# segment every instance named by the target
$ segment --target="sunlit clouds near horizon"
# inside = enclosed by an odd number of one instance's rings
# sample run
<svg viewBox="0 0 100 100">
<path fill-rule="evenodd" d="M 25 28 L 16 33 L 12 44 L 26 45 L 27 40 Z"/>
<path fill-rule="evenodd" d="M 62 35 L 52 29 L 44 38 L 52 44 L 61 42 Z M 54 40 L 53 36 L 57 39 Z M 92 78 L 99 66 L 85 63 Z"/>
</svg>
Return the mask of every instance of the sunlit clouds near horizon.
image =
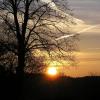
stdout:
<svg viewBox="0 0 100 100">
<path fill-rule="evenodd" d="M 64 75 L 69 76 L 77 77 L 78 76 L 83 76 L 95 74 L 96 75 L 100 75 L 100 56 L 100 44 L 99 46 L 100 40 L 100 12 L 99 14 L 100 8 L 100 1 L 98 0 L 83 0 L 85 1 L 79 0 L 68 0 L 70 7 L 75 10 L 73 10 L 74 16 L 73 18 L 76 24 L 77 25 L 72 25 L 70 26 L 71 34 L 67 35 L 66 34 L 62 36 L 58 36 L 58 38 L 56 38 L 57 41 L 61 41 L 62 39 L 66 39 L 74 36 L 73 33 L 75 34 L 79 34 L 79 38 L 80 40 L 78 44 L 79 47 L 79 51 L 75 53 L 77 65 L 73 67 L 74 66 L 69 65 L 69 64 L 66 60 L 62 60 L 60 61 L 64 64 L 58 65 L 60 64 L 56 63 L 56 66 L 55 65 L 53 62 L 53 61 L 48 60 L 48 67 L 51 64 L 54 64 L 54 66 L 57 67 Z M 66 31 L 66 27 L 61 23 L 57 24 L 63 31 Z M 61 13 L 65 14 L 65 12 L 62 12 L 58 10 L 58 9 L 54 3 L 53 3 L 49 6 L 54 7 L 55 10 L 57 10 Z M 48 0 L 44 1 L 47 2 L 47 1 Z M 43 1 L 45 0 L 41 0 Z M 56 62 L 56 60 L 54 61 Z"/>
</svg>

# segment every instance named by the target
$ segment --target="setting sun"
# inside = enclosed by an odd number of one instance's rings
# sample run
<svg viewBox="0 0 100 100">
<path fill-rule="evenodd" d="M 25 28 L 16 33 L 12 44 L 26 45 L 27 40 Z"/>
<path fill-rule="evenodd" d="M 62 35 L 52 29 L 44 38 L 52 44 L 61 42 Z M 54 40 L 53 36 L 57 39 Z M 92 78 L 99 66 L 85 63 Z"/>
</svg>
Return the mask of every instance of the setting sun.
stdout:
<svg viewBox="0 0 100 100">
<path fill-rule="evenodd" d="M 47 74 L 51 75 L 55 76 L 53 75 L 57 75 L 57 69 L 54 67 L 50 67 L 49 69 L 48 67 Z"/>
</svg>

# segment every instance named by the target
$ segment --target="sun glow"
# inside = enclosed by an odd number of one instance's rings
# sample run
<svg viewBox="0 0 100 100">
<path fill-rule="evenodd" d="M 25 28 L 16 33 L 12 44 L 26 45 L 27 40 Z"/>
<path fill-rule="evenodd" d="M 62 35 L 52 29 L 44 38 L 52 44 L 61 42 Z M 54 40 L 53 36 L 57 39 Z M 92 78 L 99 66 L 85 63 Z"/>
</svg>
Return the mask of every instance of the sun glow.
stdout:
<svg viewBox="0 0 100 100">
<path fill-rule="evenodd" d="M 54 76 L 58 74 L 56 73 L 58 73 L 56 68 L 54 67 L 49 67 L 47 71 L 47 74 L 50 75 Z"/>
<path fill-rule="evenodd" d="M 52 63 L 51 61 L 47 70 L 47 74 L 53 76 L 57 76 L 59 71 L 58 72 L 58 67 L 62 66 L 61 65 L 60 63 L 56 61 L 52 61 Z"/>
<path fill-rule="evenodd" d="M 57 61 L 53 61 L 51 62 L 50 62 L 46 71 L 46 74 L 50 76 L 57 77 L 61 74 L 61 69 L 63 65 L 64 62 L 65 65 L 65 62 L 64 61 L 60 61 L 63 62 L 61 63 Z"/>
</svg>

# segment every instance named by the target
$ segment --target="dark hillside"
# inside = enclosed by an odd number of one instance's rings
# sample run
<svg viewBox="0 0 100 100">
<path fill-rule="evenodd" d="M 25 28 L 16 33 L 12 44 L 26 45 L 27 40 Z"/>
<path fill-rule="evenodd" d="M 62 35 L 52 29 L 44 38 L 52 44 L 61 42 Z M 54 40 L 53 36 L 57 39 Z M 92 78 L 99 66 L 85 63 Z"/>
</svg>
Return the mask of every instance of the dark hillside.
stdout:
<svg viewBox="0 0 100 100">
<path fill-rule="evenodd" d="M 25 75 L 24 83 L 23 100 L 75 100 L 99 100 L 100 98 L 100 77 L 95 77 L 97 76 L 91 77 L 75 78 L 65 77 L 61 77 L 53 79 L 50 79 L 44 75 L 32 75 L 26 74 L 28 75 Z M 0 91 L 1 92 L 3 99 L 1 100 L 5 100 L 6 96 L 9 100 L 15 100 L 16 96 L 17 85 L 16 82 L 16 78 L 17 77 L 13 76 L 8 77 L 6 76 L 0 79 L 1 86 L 0 84 Z"/>
</svg>

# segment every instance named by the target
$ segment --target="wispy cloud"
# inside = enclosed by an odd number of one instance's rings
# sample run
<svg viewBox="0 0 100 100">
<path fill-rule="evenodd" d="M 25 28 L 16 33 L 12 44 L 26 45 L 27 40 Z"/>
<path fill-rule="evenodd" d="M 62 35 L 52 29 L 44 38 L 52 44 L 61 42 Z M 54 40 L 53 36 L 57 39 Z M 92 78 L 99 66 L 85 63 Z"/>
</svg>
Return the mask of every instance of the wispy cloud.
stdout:
<svg viewBox="0 0 100 100">
<path fill-rule="evenodd" d="M 82 30 L 76 33 L 82 33 L 92 29 L 98 27 L 100 24 L 98 25 L 91 26 Z"/>
<path fill-rule="evenodd" d="M 78 33 L 80 33 L 87 32 L 87 31 L 97 27 L 100 26 L 100 24 L 96 25 L 90 26 L 89 27 L 77 32 Z M 58 38 L 55 40 L 60 40 L 66 38 L 72 37 L 76 35 L 79 35 L 77 34 L 72 34 L 68 35 L 65 35 Z"/>
<path fill-rule="evenodd" d="M 62 36 L 56 39 L 56 40 L 60 40 L 66 38 L 72 37 L 76 35 L 77 34 L 72 34 L 68 35 Z"/>
<path fill-rule="evenodd" d="M 100 48 L 87 48 L 90 50 L 100 50 Z"/>
</svg>

